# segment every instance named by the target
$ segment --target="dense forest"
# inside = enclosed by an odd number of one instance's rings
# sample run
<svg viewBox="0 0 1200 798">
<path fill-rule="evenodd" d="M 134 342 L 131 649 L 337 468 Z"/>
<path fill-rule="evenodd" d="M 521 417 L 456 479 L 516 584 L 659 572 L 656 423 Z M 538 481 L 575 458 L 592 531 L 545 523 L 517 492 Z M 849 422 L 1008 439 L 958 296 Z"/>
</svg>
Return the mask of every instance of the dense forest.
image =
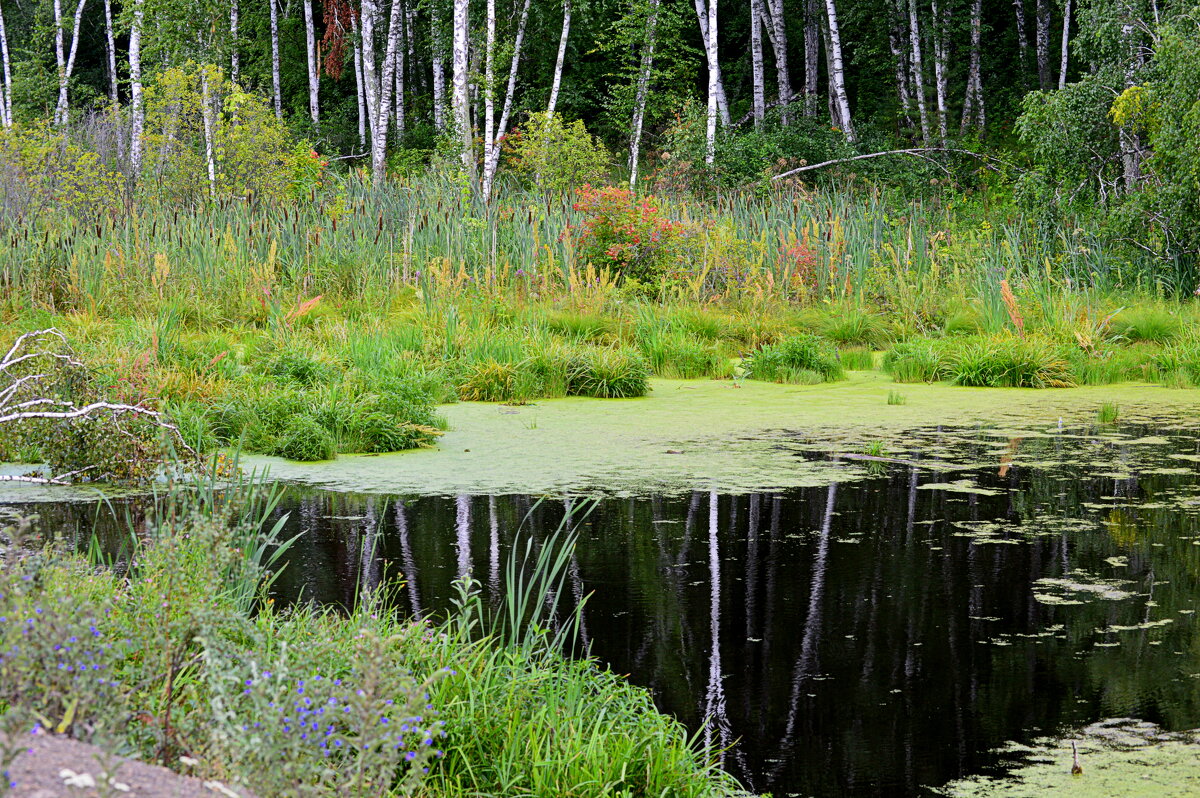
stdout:
<svg viewBox="0 0 1200 798">
<path fill-rule="evenodd" d="M 987 0 L 752 0 L 744 4 L 673 0 L 453 0 L 345 0 L 245 3 L 234 0 L 2 0 L 0 25 L 3 89 L 0 118 L 6 126 L 42 119 L 85 139 L 105 163 L 128 175 L 144 170 L 142 151 L 154 135 L 177 136 L 182 125 L 162 122 L 194 111 L 209 136 L 205 158 L 214 185 L 222 172 L 217 132 L 235 89 L 260 98 L 262 109 L 319 152 L 370 166 L 375 177 L 412 170 L 431 160 L 458 161 L 487 197 L 521 139 L 520 128 L 542 113 L 568 147 L 572 175 L 585 177 L 613 166 L 634 186 L 647 175 L 692 187 L 740 186 L 829 161 L 904 149 L 905 155 L 863 160 L 858 173 L 913 186 L 941 182 L 968 188 L 983 181 L 1012 187 L 1027 207 L 1043 217 L 1094 211 L 1112 233 L 1166 260 L 1190 259 L 1200 241 L 1195 140 L 1200 119 L 1200 28 L 1189 6 L 1141 0 Z M 554 183 L 543 147 L 526 146 L 517 159 L 531 176 Z M 239 146 L 261 146 L 262 127 Z M 983 162 L 964 151 L 992 155 Z"/>
</svg>

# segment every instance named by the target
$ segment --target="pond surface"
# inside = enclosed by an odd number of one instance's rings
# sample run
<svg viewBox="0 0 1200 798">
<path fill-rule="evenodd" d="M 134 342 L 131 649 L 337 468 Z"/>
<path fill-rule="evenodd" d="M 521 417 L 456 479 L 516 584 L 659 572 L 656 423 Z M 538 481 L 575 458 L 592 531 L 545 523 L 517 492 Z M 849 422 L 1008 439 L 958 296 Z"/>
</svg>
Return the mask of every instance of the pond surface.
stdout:
<svg viewBox="0 0 1200 798">
<path fill-rule="evenodd" d="M 595 657 L 653 691 L 659 707 L 725 750 L 722 764 L 753 790 L 784 796 L 914 796 L 964 775 L 999 772 L 1012 763 L 993 751 L 1007 743 L 1055 735 L 1110 717 L 1135 717 L 1174 731 L 1200 727 L 1200 478 L 1200 435 L 1194 427 L 1164 422 L 1157 425 L 1005 430 L 925 428 L 894 437 L 876 457 L 832 451 L 822 441 L 790 440 L 796 456 L 823 462 L 843 479 L 827 486 L 733 495 L 714 492 L 601 499 L 577 525 L 579 540 L 567 581 L 576 600 L 588 594 L 581 633 Z M 394 600 L 413 615 L 446 609 L 455 577 L 470 572 L 490 601 L 498 599 L 507 554 L 517 537 L 545 538 L 582 499 L 520 495 L 394 496 L 341 493 L 294 487 L 283 502 L 289 535 L 303 532 L 276 587 L 283 598 L 350 604 L 361 586 L 395 585 Z M 77 505 L 37 506 L 45 525 L 90 529 L 94 511 Z"/>
</svg>

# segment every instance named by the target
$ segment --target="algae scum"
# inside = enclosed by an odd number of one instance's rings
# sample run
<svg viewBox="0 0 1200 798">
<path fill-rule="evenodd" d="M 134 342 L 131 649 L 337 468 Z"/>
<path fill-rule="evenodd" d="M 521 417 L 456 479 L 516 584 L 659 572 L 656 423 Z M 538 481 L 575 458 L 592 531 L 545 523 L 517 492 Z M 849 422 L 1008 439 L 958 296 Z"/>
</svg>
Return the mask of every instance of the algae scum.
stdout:
<svg viewBox="0 0 1200 798">
<path fill-rule="evenodd" d="M 693 493 L 603 498 L 578 526 L 580 538 L 567 583 L 575 601 L 588 594 L 581 632 L 593 655 L 653 691 L 660 707 L 724 750 L 721 762 L 751 789 L 780 796 L 899 796 L 943 788 L 954 794 L 1194 795 L 1198 774 L 1196 737 L 1138 742 L 1136 755 L 1117 755 L 1121 745 L 1096 732 L 1107 718 L 1129 718 L 1158 735 L 1200 728 L 1200 435 L 1194 426 L 1162 421 L 1153 425 L 911 430 L 873 443 L 789 438 L 788 452 L 839 476 L 838 482 L 771 493 Z M 285 500 L 289 534 L 304 532 L 277 587 L 281 597 L 349 604 L 361 587 L 393 584 L 392 599 L 408 612 L 424 615 L 448 606 L 454 577 L 470 571 L 489 600 L 498 600 L 506 555 L 518 533 L 543 539 L 580 500 L 525 495 L 395 496 L 357 494 L 296 487 Z M 92 510 L 41 505 L 43 520 L 91 528 Z M 1066 735 L 1079 740 L 1085 774 L 1072 780 Z"/>
</svg>

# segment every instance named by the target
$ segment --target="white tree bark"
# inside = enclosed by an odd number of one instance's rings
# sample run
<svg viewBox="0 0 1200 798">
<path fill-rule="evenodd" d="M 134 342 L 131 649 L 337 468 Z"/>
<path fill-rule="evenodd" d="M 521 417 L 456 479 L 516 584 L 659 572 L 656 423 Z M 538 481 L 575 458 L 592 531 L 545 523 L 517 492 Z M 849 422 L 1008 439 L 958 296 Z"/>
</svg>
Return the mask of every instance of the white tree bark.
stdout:
<svg viewBox="0 0 1200 798">
<path fill-rule="evenodd" d="M 239 37 L 239 0 L 231 0 L 230 11 L 230 37 L 231 43 L 230 66 L 231 64 L 230 77 L 231 81 L 235 83 L 238 82 L 240 75 L 240 67 L 238 43 Z"/>
<path fill-rule="evenodd" d="M 277 120 L 282 121 L 281 74 L 278 16 L 278 0 L 268 0 L 270 11 L 270 28 L 272 63 L 272 80 L 274 107 Z"/>
<path fill-rule="evenodd" d="M 1060 69 L 1059 73 L 1058 86 L 1060 90 L 1065 88 L 1067 77 L 1069 58 L 1069 49 L 1072 7 L 1072 0 L 1066 0 L 1064 10 L 1061 49 Z"/>
<path fill-rule="evenodd" d="M 821 37 L 819 19 L 822 13 L 818 0 L 808 0 L 805 7 L 804 49 L 805 55 L 805 98 L 804 111 L 806 116 L 815 116 L 817 112 L 817 99 L 819 91 L 819 76 Z"/>
<path fill-rule="evenodd" d="M 485 160 L 485 176 L 487 162 L 490 158 L 495 132 L 495 63 L 496 19 L 495 0 L 486 0 L 486 25 L 485 58 L 483 93 L 484 109 L 484 129 L 483 133 Z"/>
<path fill-rule="evenodd" d="M 377 21 L 378 8 L 375 0 L 361 0 L 361 51 L 365 108 L 372 159 L 374 154 L 374 143 L 378 137 L 376 111 L 379 106 L 378 94 L 380 85 L 378 75 L 375 48 L 375 28 Z"/>
<path fill-rule="evenodd" d="M 889 47 L 894 61 L 895 77 L 898 102 L 901 110 L 898 117 L 903 128 L 910 129 L 914 126 L 910 112 L 912 101 L 909 85 L 908 51 L 907 26 L 904 21 L 906 15 L 902 7 L 899 8 L 893 4 L 892 11 L 899 11 L 899 15 L 892 13 L 889 28 Z"/>
<path fill-rule="evenodd" d="M 386 41 L 383 72 L 381 78 L 378 99 L 378 108 L 374 110 L 377 136 L 372 138 L 372 168 L 373 180 L 380 182 L 386 177 L 386 156 L 388 121 L 392 114 L 392 98 L 395 85 L 397 64 L 400 56 L 400 39 L 402 31 L 402 11 L 403 5 L 399 0 L 395 0 L 392 4 Z"/>
<path fill-rule="evenodd" d="M 394 116 L 396 125 L 397 135 L 402 136 L 406 130 L 405 93 L 406 89 L 407 49 L 407 14 L 404 10 L 405 6 L 402 0 L 397 0 L 397 4 L 402 7 L 403 19 L 400 23 L 401 27 L 397 44 L 395 74 L 394 103 Z"/>
<path fill-rule="evenodd" d="M 460 157 L 464 168 L 472 183 L 475 181 L 476 167 L 470 113 L 470 101 L 468 89 L 469 0 L 454 0 L 452 30 L 452 96 L 451 100 L 456 134 L 460 141 Z"/>
<path fill-rule="evenodd" d="M 851 115 L 845 83 L 843 59 L 835 0 L 826 0 L 827 19 L 829 35 L 829 48 L 827 55 L 830 67 L 832 101 L 837 107 L 843 132 L 848 141 L 854 142 L 857 138 Z"/>
<path fill-rule="evenodd" d="M 445 113 L 445 69 L 443 55 L 442 25 L 437 3 L 433 3 L 431 10 L 432 81 L 433 115 L 435 128 L 439 133 L 445 131 L 446 124 Z"/>
<path fill-rule="evenodd" d="M 661 0 L 649 0 L 649 14 L 646 25 L 646 32 L 638 78 L 631 129 L 629 162 L 630 176 L 630 191 L 635 190 L 639 171 L 640 147 L 645 115 L 646 102 L 648 97 L 656 40 L 658 17 Z"/>
<path fill-rule="evenodd" d="M 765 97 L 762 37 L 762 0 L 751 0 L 750 22 L 751 30 L 752 101 L 752 109 L 755 129 L 761 129 L 765 115 Z"/>
<path fill-rule="evenodd" d="M 118 102 L 118 88 L 119 76 L 117 70 L 115 37 L 114 32 L 111 0 L 104 0 L 105 26 L 106 61 L 109 78 L 109 96 L 111 104 L 115 107 Z"/>
<path fill-rule="evenodd" d="M 973 126 L 981 133 L 985 127 L 985 111 L 981 75 L 981 46 L 982 0 L 973 0 L 970 23 L 970 51 L 967 84 L 964 102 L 961 129 L 964 133 Z"/>
<path fill-rule="evenodd" d="M 80 24 L 86 0 L 79 0 L 75 12 L 69 53 L 64 57 L 64 37 L 63 20 L 60 0 L 54 0 L 55 36 L 56 59 L 58 68 L 59 90 L 54 119 L 56 125 L 61 126 L 67 124 L 69 111 L 69 81 L 73 71 L 80 38 Z"/>
<path fill-rule="evenodd" d="M 531 2 L 524 0 L 513 47 L 504 102 L 497 128 L 492 132 L 490 149 L 485 150 L 483 193 L 485 200 L 490 198 L 501 152 L 500 140 L 508 125 L 511 112 L 514 103 L 518 68 L 526 30 Z"/>
<path fill-rule="evenodd" d="M 710 40 L 709 36 L 710 18 L 709 8 L 712 0 L 692 0 L 696 11 L 707 64 L 709 61 Z M 722 76 L 718 61 L 715 72 L 717 108 L 723 125 L 731 124 Z M 711 48 L 715 51 L 717 44 L 714 38 Z M 714 7 L 712 15 L 716 13 Z"/>
<path fill-rule="evenodd" d="M 787 41 L 785 18 L 783 14 L 783 0 L 759 0 L 759 13 L 768 36 L 775 62 L 778 94 L 778 102 L 781 107 L 781 122 L 786 125 L 791 119 L 789 105 L 794 96 L 791 84 L 788 64 Z"/>
<path fill-rule="evenodd" d="M 1036 0 L 1035 24 L 1035 35 L 1036 55 L 1039 84 L 1039 89 L 1046 90 L 1051 88 L 1053 84 L 1050 62 L 1050 35 L 1051 17 L 1050 8 L 1048 0 Z"/>
<path fill-rule="evenodd" d="M 947 123 L 948 110 L 947 101 L 948 84 L 947 43 L 949 16 L 949 4 L 948 0 L 932 0 L 932 11 L 934 30 L 933 40 L 935 93 L 939 139 L 941 146 L 946 146 L 948 134 Z"/>
<path fill-rule="evenodd" d="M 314 129 L 319 127 L 320 119 L 319 96 L 319 68 L 313 15 L 312 0 L 303 0 L 303 7 L 305 20 L 306 42 L 307 73 L 309 92 L 309 110 Z"/>
<path fill-rule="evenodd" d="M 354 42 L 353 61 L 356 83 L 357 125 L 357 130 L 360 147 L 366 147 L 366 115 L 365 84 L 363 66 L 363 57 L 362 40 L 357 19 L 352 15 L 351 20 Z"/>
<path fill-rule="evenodd" d="M 12 110 L 12 70 L 2 6 L 0 6 L 0 77 L 4 83 L 0 88 L 0 124 L 6 127 L 11 127 L 13 123 Z"/>
<path fill-rule="evenodd" d="M 1024 5 L 1024 0 L 1014 0 L 1014 7 L 1016 18 L 1020 72 L 1023 84 L 1028 71 L 1028 40 L 1026 28 L 1026 17 Z"/>
<path fill-rule="evenodd" d="M 217 195 L 217 189 L 216 168 L 214 152 L 214 124 L 212 102 L 209 79 L 208 68 L 201 68 L 201 110 L 205 151 L 205 158 L 211 198 L 215 199 Z"/>
<path fill-rule="evenodd" d="M 571 0 L 563 0 L 563 22 L 547 108 L 547 119 L 551 118 L 555 112 L 560 91 L 564 64 L 572 16 L 572 7 Z"/>
<path fill-rule="evenodd" d="M 141 60 L 141 41 L 144 22 L 144 0 L 133 0 L 133 10 L 129 42 L 130 88 L 130 117 L 131 121 L 130 164 L 132 173 L 136 177 L 140 171 L 142 154 L 142 142 L 145 120 L 143 101 L 143 94 Z"/>
<path fill-rule="evenodd" d="M 707 0 L 707 34 L 705 38 L 706 59 L 708 70 L 708 86 L 706 132 L 706 164 L 713 165 L 715 157 L 715 141 L 718 117 L 718 91 L 720 87 L 720 68 L 717 49 L 719 30 L 718 21 L 717 0 Z"/>
<path fill-rule="evenodd" d="M 1123 167 L 1124 189 L 1126 193 L 1131 193 L 1137 189 L 1141 181 L 1142 154 L 1140 136 L 1127 125 L 1122 125 L 1119 131 L 1119 142 Z M 1141 65 L 1140 32 L 1135 21 L 1127 18 L 1121 25 L 1122 44 L 1125 49 L 1125 64 L 1124 87 L 1128 89 L 1136 84 L 1137 73 Z"/>
<path fill-rule="evenodd" d="M 911 51 L 912 81 L 912 88 L 917 100 L 918 112 L 923 142 L 928 143 L 930 136 L 930 126 L 925 94 L 925 84 L 922 54 L 920 25 L 917 10 L 916 0 L 908 0 L 909 36 Z"/>
</svg>

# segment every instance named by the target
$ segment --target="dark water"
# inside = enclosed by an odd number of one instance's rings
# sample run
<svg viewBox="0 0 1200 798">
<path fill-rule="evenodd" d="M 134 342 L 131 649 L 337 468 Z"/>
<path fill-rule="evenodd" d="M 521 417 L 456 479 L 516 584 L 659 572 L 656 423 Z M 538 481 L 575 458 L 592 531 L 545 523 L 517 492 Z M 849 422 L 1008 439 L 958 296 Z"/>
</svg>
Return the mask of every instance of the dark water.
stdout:
<svg viewBox="0 0 1200 798">
<path fill-rule="evenodd" d="M 602 500 L 578 526 L 580 538 L 567 581 L 576 599 L 588 593 L 582 633 L 596 657 L 653 691 L 660 707 L 727 750 L 722 763 L 752 789 L 782 796 L 914 796 L 956 777 L 1002 768 L 992 748 L 1112 717 L 1137 717 L 1174 730 L 1200 727 L 1200 640 L 1194 613 L 1200 600 L 1200 439 L 1194 430 L 1120 428 L 1016 437 L 976 431 L 916 431 L 891 450 L 892 463 L 840 458 L 851 480 L 834 486 L 738 496 L 709 494 Z M 572 500 L 516 496 L 394 497 L 335 494 L 294 488 L 284 501 L 289 535 L 304 532 L 277 587 L 282 596 L 350 605 L 360 586 L 404 582 L 395 597 L 407 611 L 422 615 L 446 608 L 454 578 L 469 571 L 493 601 L 500 593 L 504 561 L 517 534 L 540 538 L 557 528 Z M 85 526 L 80 509 L 40 507 L 45 522 L 71 512 Z M 815 441 L 811 458 L 830 458 Z"/>
</svg>

